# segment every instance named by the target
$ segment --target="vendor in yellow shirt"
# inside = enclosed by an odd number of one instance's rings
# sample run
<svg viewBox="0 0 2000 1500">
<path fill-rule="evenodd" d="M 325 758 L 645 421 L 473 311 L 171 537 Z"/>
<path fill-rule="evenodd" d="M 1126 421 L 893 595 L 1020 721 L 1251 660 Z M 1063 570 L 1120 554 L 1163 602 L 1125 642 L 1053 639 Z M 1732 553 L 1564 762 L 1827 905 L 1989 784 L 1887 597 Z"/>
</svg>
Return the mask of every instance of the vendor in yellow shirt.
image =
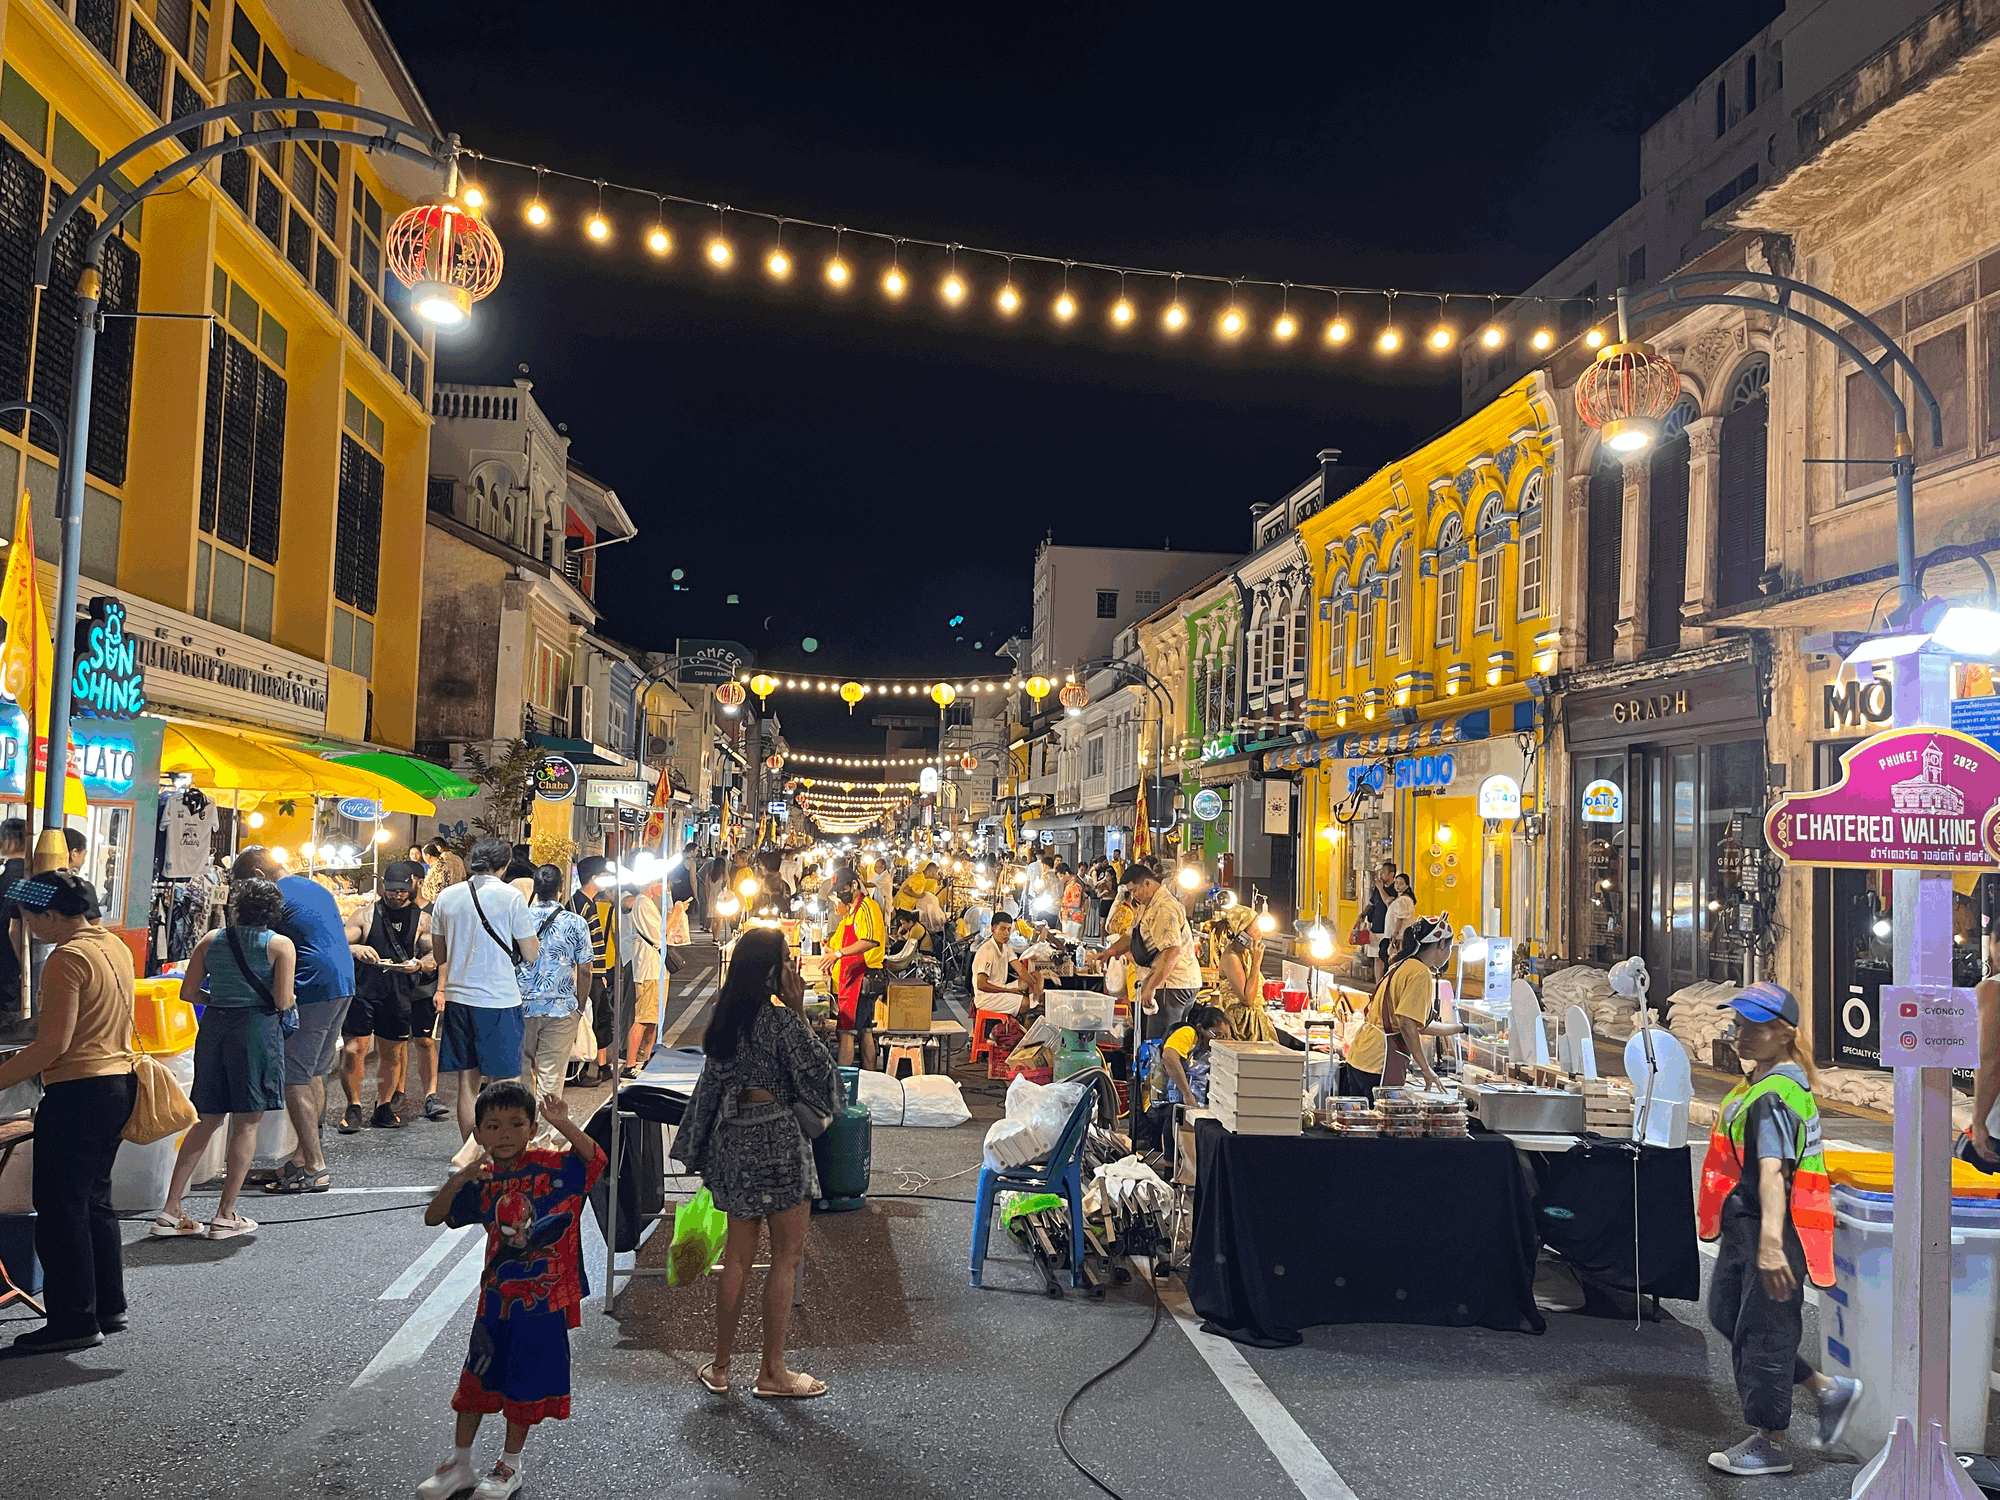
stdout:
<svg viewBox="0 0 2000 1500">
<path fill-rule="evenodd" d="M 1471 1031 L 1467 1026 L 1432 1023 L 1437 977 L 1450 960 L 1454 937 L 1448 921 L 1419 916 L 1404 929 L 1396 959 L 1374 993 L 1340 1074 L 1342 1095 L 1366 1097 L 1385 1081 L 1400 1083 L 1413 1064 L 1431 1089 L 1441 1088 L 1423 1043 L 1423 1037 L 1461 1035 Z"/>
<path fill-rule="evenodd" d="M 924 895 L 938 895 L 942 889 L 938 865 L 934 860 L 925 864 L 920 871 L 912 874 L 903 881 L 894 898 L 894 906 L 897 911 L 915 911 Z"/>
</svg>

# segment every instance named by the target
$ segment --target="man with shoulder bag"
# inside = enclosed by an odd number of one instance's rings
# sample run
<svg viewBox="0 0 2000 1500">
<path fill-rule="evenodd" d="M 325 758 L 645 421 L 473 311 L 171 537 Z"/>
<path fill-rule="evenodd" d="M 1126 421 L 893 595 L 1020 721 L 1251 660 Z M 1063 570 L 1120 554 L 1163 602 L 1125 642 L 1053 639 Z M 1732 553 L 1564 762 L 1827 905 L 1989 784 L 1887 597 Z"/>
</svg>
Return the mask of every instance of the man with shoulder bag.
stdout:
<svg viewBox="0 0 2000 1500">
<path fill-rule="evenodd" d="M 525 897 L 499 877 L 512 857 L 506 841 L 485 837 L 474 844 L 466 859 L 468 878 L 441 891 L 431 915 L 433 950 L 438 965 L 441 1006 L 439 1072 L 456 1074 L 456 1109 L 462 1137 L 469 1139 L 476 1123 L 474 1106 L 485 1083 L 519 1077 L 525 1026 L 516 966 L 534 962 L 540 952 L 535 923 Z"/>
</svg>

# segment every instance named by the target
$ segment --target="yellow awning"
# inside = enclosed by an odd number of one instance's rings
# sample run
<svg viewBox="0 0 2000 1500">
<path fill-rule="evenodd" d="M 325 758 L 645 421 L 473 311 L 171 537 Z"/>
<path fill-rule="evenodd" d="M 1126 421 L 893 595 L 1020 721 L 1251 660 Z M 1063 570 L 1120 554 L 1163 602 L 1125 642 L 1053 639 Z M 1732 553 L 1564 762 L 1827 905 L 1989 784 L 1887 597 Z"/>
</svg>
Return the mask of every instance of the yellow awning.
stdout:
<svg viewBox="0 0 2000 1500">
<path fill-rule="evenodd" d="M 387 811 L 432 816 L 435 805 L 396 782 L 359 768 L 335 763 L 281 742 L 188 723 L 170 722 L 163 733 L 161 768 L 163 774 L 184 773 L 205 790 L 307 797 L 360 797 L 380 801 Z"/>
</svg>

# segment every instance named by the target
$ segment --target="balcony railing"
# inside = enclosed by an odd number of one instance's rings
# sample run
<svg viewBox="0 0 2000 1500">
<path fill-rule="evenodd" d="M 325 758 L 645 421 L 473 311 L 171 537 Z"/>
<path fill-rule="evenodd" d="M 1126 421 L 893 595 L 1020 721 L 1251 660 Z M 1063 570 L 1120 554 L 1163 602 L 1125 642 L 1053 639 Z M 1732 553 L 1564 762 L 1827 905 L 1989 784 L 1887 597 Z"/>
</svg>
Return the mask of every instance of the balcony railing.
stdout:
<svg viewBox="0 0 2000 1500">
<path fill-rule="evenodd" d="M 569 738 L 568 718 L 530 704 L 522 707 L 523 735 L 540 734 L 557 738 Z"/>
</svg>

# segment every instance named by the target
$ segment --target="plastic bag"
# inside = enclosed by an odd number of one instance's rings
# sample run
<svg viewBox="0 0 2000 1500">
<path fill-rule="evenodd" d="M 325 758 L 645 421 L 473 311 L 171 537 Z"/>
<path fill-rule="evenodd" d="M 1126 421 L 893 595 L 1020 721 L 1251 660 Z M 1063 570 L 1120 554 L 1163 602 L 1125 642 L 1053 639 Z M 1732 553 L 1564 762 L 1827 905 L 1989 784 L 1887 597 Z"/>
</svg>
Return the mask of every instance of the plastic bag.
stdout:
<svg viewBox="0 0 2000 1500">
<path fill-rule="evenodd" d="M 875 1070 L 860 1070 L 858 1080 L 857 1102 L 869 1110 L 874 1126 L 897 1126 L 903 1124 L 904 1092 L 901 1082 Z"/>
<path fill-rule="evenodd" d="M 1081 1095 L 1090 1086 L 1087 1082 L 1075 1081 L 1042 1085 L 1023 1077 L 1016 1077 L 1009 1086 L 1006 1097 L 1006 1119 L 1021 1121 L 1037 1129 L 1052 1143 L 1057 1139 Z"/>
<path fill-rule="evenodd" d="M 1024 1165 L 1040 1160 L 1052 1147 L 1054 1141 L 1034 1125 L 1023 1119 L 1004 1118 L 994 1122 L 986 1136 L 983 1161 L 986 1167 L 995 1170 Z"/>
<path fill-rule="evenodd" d="M 933 1074 L 916 1076 L 903 1080 L 903 1125 L 913 1127 L 948 1128 L 964 1123 L 972 1117 L 970 1111 L 964 1102 L 957 1083 L 948 1076 Z"/>
<path fill-rule="evenodd" d="M 728 1224 L 727 1216 L 715 1207 L 709 1188 L 703 1186 L 693 1198 L 676 1209 L 667 1267 L 669 1285 L 686 1285 L 711 1271 L 721 1255 Z"/>
</svg>

